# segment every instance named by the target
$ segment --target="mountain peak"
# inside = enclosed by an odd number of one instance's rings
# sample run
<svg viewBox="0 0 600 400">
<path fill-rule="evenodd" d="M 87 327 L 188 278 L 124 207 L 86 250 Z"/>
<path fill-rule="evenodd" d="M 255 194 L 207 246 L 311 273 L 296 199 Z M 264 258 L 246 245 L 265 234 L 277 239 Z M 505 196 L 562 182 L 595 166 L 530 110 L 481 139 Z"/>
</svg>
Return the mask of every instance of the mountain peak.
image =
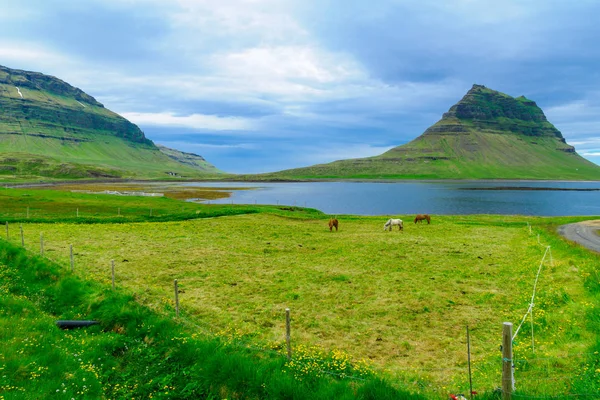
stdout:
<svg viewBox="0 0 600 400">
<path fill-rule="evenodd" d="M 555 137 L 564 141 L 562 134 L 546 118 L 543 112 L 534 101 L 528 99 L 524 96 L 514 98 L 505 94 L 488 88 L 483 85 L 474 84 L 461 100 L 450 108 L 448 112 L 444 113 L 442 119 L 427 130 L 425 134 L 453 134 L 470 132 L 474 130 L 492 133 L 521 135 L 538 137 L 543 136 Z"/>
</svg>

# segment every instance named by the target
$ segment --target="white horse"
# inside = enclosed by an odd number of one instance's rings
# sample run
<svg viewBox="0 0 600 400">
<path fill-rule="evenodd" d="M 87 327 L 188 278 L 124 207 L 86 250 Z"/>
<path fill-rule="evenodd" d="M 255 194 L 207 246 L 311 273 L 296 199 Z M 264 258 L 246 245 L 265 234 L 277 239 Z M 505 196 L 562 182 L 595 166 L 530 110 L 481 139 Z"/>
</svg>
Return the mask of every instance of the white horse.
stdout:
<svg viewBox="0 0 600 400">
<path fill-rule="evenodd" d="M 400 219 L 389 219 L 384 225 L 384 231 L 389 229 L 391 231 L 394 225 L 399 227 L 399 230 L 403 230 L 403 221 Z"/>
</svg>

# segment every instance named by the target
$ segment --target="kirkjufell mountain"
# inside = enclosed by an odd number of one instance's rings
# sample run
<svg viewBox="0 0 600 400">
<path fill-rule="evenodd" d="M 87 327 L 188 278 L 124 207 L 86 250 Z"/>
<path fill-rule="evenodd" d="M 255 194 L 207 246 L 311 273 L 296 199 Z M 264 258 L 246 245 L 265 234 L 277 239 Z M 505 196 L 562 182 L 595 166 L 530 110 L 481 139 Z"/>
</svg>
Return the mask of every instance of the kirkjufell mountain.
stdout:
<svg viewBox="0 0 600 400">
<path fill-rule="evenodd" d="M 600 180 L 600 167 L 580 156 L 565 140 L 560 131 L 549 122 L 541 109 L 532 101 L 523 96 L 515 98 L 480 85 L 474 85 L 463 98 L 446 112 L 440 120 L 411 142 L 394 148 L 378 156 L 365 158 L 343 160 L 308 167 L 283 171 L 263 176 L 281 179 L 321 179 L 325 178 L 376 179 L 540 179 L 563 180 Z"/>
</svg>

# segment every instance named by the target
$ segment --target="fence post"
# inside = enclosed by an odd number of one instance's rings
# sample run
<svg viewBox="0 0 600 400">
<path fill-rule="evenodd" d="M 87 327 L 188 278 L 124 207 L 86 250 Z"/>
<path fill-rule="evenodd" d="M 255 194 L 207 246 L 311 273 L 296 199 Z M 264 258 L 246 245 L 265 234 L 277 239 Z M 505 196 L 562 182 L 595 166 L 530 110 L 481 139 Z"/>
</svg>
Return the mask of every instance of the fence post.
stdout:
<svg viewBox="0 0 600 400">
<path fill-rule="evenodd" d="M 74 270 L 74 263 L 73 250 L 73 246 L 71 243 L 70 248 L 70 260 L 71 272 L 75 271 Z"/>
<path fill-rule="evenodd" d="M 29 217 L 29 207 L 27 207 L 26 216 L 28 219 Z"/>
<path fill-rule="evenodd" d="M 118 209 L 118 216 L 122 215 L 120 213 L 120 206 Z"/>
<path fill-rule="evenodd" d="M 78 219 L 79 215 L 79 211 L 77 207 L 76 212 L 76 216 Z"/>
<path fill-rule="evenodd" d="M 469 392 L 471 400 L 473 399 L 473 387 L 472 382 L 471 361 L 470 341 L 470 337 L 469 330 L 468 325 L 466 326 L 467 342 L 468 363 L 469 380 L 470 390 Z"/>
<path fill-rule="evenodd" d="M 43 258 L 44 252 L 44 246 L 43 233 L 40 233 L 40 254 Z"/>
<path fill-rule="evenodd" d="M 114 260 L 111 260 L 111 265 L 112 283 L 112 288 L 114 291 L 115 287 L 115 273 Z"/>
<path fill-rule="evenodd" d="M 24 246 L 24 241 L 23 228 L 21 224 L 20 226 L 21 242 L 23 248 Z"/>
<path fill-rule="evenodd" d="M 502 358 L 503 362 L 502 373 L 502 400 L 511 400 L 514 386 L 513 363 L 512 334 L 512 330 L 513 324 L 509 322 L 504 322 L 503 326 L 502 349 Z"/>
<path fill-rule="evenodd" d="M 179 315 L 179 307 L 178 288 L 178 281 L 176 278 L 174 281 L 175 305 L 176 311 L 176 316 L 178 319 Z"/>
<path fill-rule="evenodd" d="M 290 313 L 290 309 L 286 307 L 286 335 L 287 355 L 288 361 L 291 361 L 292 352 L 291 349 L 291 332 Z"/>
<path fill-rule="evenodd" d="M 149 214 L 151 218 L 152 216 L 152 208 L 150 208 L 150 214 Z"/>
<path fill-rule="evenodd" d="M 9 224 L 7 220 L 6 222 L 6 236 L 8 242 L 9 239 Z"/>
</svg>

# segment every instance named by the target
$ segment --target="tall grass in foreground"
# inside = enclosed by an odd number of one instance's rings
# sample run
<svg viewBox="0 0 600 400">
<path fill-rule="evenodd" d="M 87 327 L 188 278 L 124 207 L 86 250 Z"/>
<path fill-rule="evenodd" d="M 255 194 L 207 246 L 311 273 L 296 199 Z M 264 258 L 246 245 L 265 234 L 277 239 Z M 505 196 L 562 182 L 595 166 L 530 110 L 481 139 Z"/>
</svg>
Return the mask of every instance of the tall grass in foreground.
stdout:
<svg viewBox="0 0 600 400">
<path fill-rule="evenodd" d="M 22 249 L 0 240 L 0 341 L 2 345 L 0 356 L 0 399 L 85 398 L 108 398 L 223 399 L 228 398 L 281 399 L 418 399 L 422 397 L 398 391 L 388 383 L 368 373 L 359 381 L 339 379 L 330 376 L 306 375 L 299 379 L 285 367 L 286 358 L 278 354 L 260 354 L 228 345 L 221 340 L 199 337 L 172 320 L 157 314 L 137 303 L 133 296 L 121 290 L 114 291 L 97 283 L 85 281 L 64 271 L 56 264 L 29 254 Z M 102 324 L 78 330 L 61 331 L 54 324 L 55 319 L 81 319 L 98 319 Z"/>
</svg>

